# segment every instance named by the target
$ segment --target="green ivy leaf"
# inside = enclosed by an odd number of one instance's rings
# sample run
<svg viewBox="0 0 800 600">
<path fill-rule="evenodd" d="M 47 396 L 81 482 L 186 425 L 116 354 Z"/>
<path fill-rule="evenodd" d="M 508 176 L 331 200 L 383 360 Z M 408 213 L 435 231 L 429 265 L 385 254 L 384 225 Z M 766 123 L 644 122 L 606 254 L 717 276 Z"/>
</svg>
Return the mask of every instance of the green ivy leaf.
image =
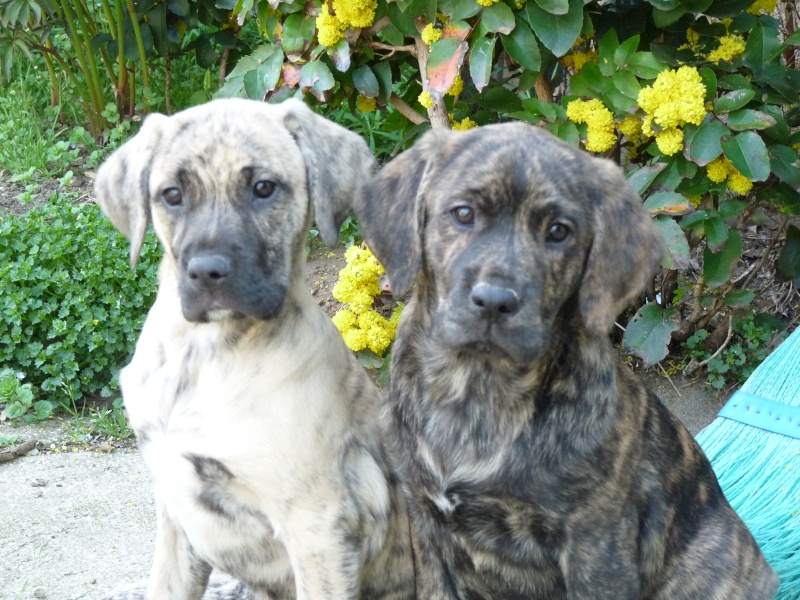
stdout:
<svg viewBox="0 0 800 600">
<path fill-rule="evenodd" d="M 622 340 L 622 346 L 624 350 L 638 357 L 648 365 L 656 364 L 668 355 L 668 345 L 671 340 L 671 333 L 677 329 L 678 310 L 674 307 L 663 309 L 654 303 L 649 303 L 640 308 L 628 324 Z"/>
<path fill-rule="evenodd" d="M 714 108 L 714 113 L 726 113 L 740 108 L 744 106 L 754 98 L 755 94 L 755 90 L 751 89 L 737 89 L 721 96 L 715 103 Z"/>
<path fill-rule="evenodd" d="M 752 181 L 765 181 L 770 174 L 770 162 L 766 146 L 760 136 L 755 131 L 744 131 L 721 143 L 724 155 L 734 166 L 739 172 Z"/>
<path fill-rule="evenodd" d="M 539 46 L 533 33 L 527 24 L 523 21 L 518 19 L 516 26 L 510 35 L 500 35 L 503 47 L 508 54 L 517 64 L 530 71 L 538 72 L 541 67 L 541 60 Z"/>
<path fill-rule="evenodd" d="M 661 232 L 667 247 L 668 252 L 662 261 L 662 265 L 668 269 L 684 269 L 690 266 L 691 252 L 685 234 L 679 225 L 671 217 L 665 216 L 658 216 L 653 222 Z"/>
<path fill-rule="evenodd" d="M 566 14 L 560 15 L 551 14 L 540 8 L 536 2 L 527 2 L 525 6 L 531 27 L 543 45 L 557 57 L 561 57 L 569 51 L 578 37 L 582 29 L 584 16 L 583 11 L 584 5 L 582 0 L 569 0 L 569 10 Z"/>
<path fill-rule="evenodd" d="M 494 37 L 489 38 L 483 37 L 473 41 L 469 59 L 469 71 L 473 82 L 478 92 L 482 91 L 490 81 L 494 49 L 496 41 Z"/>
<path fill-rule="evenodd" d="M 728 240 L 720 251 L 715 253 L 707 246 L 703 252 L 703 273 L 706 285 L 711 288 L 717 288 L 721 286 L 729 280 L 734 267 L 740 258 L 742 253 L 742 237 L 738 230 L 729 230 Z"/>
<path fill-rule="evenodd" d="M 786 240 L 777 261 L 776 268 L 776 273 L 782 280 L 787 281 L 793 280 L 795 284 L 800 285 L 800 229 L 792 224 L 788 226 L 786 236 Z"/>
</svg>

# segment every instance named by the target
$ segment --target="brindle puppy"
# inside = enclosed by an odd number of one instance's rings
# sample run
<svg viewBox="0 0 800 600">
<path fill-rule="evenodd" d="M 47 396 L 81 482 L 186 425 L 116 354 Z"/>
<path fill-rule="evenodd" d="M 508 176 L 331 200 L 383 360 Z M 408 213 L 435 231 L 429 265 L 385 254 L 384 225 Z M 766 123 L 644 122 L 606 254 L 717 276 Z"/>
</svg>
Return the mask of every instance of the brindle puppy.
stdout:
<svg viewBox="0 0 800 600">
<path fill-rule="evenodd" d="M 143 455 L 153 476 L 158 517 L 154 562 L 149 582 L 114 591 L 112 600 L 190 600 L 205 599 L 307 600 L 332 599 L 411 600 L 415 591 L 406 511 L 381 445 L 377 421 L 378 393 L 308 289 L 304 281 L 305 243 L 312 211 L 325 242 L 334 243 L 354 192 L 372 174 L 373 158 L 362 138 L 320 117 L 296 100 L 276 106 L 246 100 L 219 100 L 171 116 L 149 115 L 139 133 L 111 156 L 98 172 L 95 191 L 102 209 L 131 243 L 131 260 L 135 264 L 150 221 L 164 249 L 157 298 L 149 312 L 130 364 L 120 374 L 124 400 Z M 208 579 L 213 566 L 243 581 Z"/>
<path fill-rule="evenodd" d="M 617 313 L 642 290 L 662 256 L 662 241 L 640 201 L 613 164 L 573 149 L 542 130 L 523 124 L 503 124 L 466 132 L 434 131 L 388 165 L 366 186 L 356 208 L 366 240 L 386 267 L 393 291 L 401 295 L 417 280 L 416 291 L 403 316 L 393 351 L 391 381 L 385 401 L 385 435 L 411 507 L 421 599 L 767 600 L 778 584 L 749 531 L 727 503 L 704 454 L 688 432 L 617 358 L 607 335 Z"/>
</svg>

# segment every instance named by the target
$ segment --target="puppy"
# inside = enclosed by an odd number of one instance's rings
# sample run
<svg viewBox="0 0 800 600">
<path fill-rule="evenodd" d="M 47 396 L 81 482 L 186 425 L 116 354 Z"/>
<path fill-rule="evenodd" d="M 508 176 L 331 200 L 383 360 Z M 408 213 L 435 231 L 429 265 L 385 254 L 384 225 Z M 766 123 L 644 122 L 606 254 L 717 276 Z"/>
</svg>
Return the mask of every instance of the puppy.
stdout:
<svg viewBox="0 0 800 600">
<path fill-rule="evenodd" d="M 778 582 L 746 527 L 727 503 L 706 457 L 688 432 L 616 357 L 607 335 L 619 311 L 644 288 L 662 255 L 663 243 L 641 203 L 616 166 L 575 149 L 536 127 L 518 123 L 489 126 L 467 132 L 431 131 L 412 148 L 391 162 L 363 189 L 356 206 L 364 238 L 386 268 L 393 292 L 401 296 L 416 280 L 416 290 L 403 315 L 393 348 L 390 384 L 385 399 L 384 434 L 411 510 L 420 599 L 454 599 L 765 600 L 772 597 Z"/>
<path fill-rule="evenodd" d="M 131 243 L 131 265 L 135 265 L 150 221 L 164 249 L 156 301 L 149 312 L 132 360 L 119 376 L 126 406 L 143 456 L 153 476 L 157 509 L 156 549 L 149 582 L 110 594 L 113 600 L 138 598 L 180 600 L 205 598 L 306 599 L 411 599 L 415 593 L 406 511 L 386 461 L 378 432 L 376 390 L 304 285 L 305 239 L 313 210 L 323 240 L 333 245 L 356 188 L 372 173 L 373 159 L 362 138 L 316 115 L 298 100 L 274 106 L 245 100 L 219 100 L 171 116 L 149 115 L 139 133 L 110 157 L 98 171 L 95 192 L 102 209 Z M 217 580 L 203 597 L 213 566 L 242 581 Z"/>
</svg>

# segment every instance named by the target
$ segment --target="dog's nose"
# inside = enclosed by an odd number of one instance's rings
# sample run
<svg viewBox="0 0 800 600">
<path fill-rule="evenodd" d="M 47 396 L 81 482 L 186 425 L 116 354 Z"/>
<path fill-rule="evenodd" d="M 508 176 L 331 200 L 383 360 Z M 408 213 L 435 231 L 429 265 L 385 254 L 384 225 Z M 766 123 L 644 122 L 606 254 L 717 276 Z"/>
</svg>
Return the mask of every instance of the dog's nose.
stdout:
<svg viewBox="0 0 800 600">
<path fill-rule="evenodd" d="M 207 284 L 220 284 L 231 272 L 231 266 L 229 261 L 224 257 L 217 255 L 194 257 L 188 261 L 187 270 L 189 278 L 197 282 Z"/>
<path fill-rule="evenodd" d="M 512 315 L 517 312 L 519 305 L 519 301 L 518 296 L 514 290 L 507 288 L 489 284 L 481 283 L 474 287 L 471 294 L 471 299 L 474 305 L 478 307 L 483 316 L 493 318 Z"/>
</svg>

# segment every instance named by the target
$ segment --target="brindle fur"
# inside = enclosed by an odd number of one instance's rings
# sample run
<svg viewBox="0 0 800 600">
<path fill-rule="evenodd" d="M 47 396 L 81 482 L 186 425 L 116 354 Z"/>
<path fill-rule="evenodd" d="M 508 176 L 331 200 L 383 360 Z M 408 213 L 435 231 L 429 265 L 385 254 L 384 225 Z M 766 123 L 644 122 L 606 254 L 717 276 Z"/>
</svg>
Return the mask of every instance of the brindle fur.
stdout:
<svg viewBox="0 0 800 600">
<path fill-rule="evenodd" d="M 617 313 L 644 288 L 663 251 L 661 238 L 616 166 L 576 150 L 533 126 L 507 123 L 465 132 L 433 131 L 381 170 L 355 204 L 364 237 L 386 268 L 393 291 L 401 295 L 417 280 L 397 333 L 383 415 L 384 435 L 409 503 L 417 559 L 419 599 L 463 599 L 761 600 L 771 598 L 778 582 L 746 527 L 727 503 L 703 452 L 680 422 L 618 360 L 607 335 Z M 452 211 L 461 206 L 474 210 L 474 223 L 460 224 Z"/>
<path fill-rule="evenodd" d="M 171 117 L 150 115 L 138 135 L 113 154 L 97 173 L 96 194 L 102 209 L 131 243 L 131 262 L 135 264 L 150 220 L 164 249 L 157 298 L 149 313 L 131 362 L 120 374 L 125 403 L 155 485 L 157 524 L 155 556 L 149 582 L 121 588 L 108 597 L 114 600 L 226 600 L 353 599 L 409 600 L 414 594 L 413 567 L 406 510 L 386 460 L 377 425 L 378 393 L 304 284 L 305 240 L 312 210 L 324 241 L 334 244 L 356 188 L 372 174 L 374 161 L 361 138 L 313 114 L 304 104 L 293 100 L 277 106 L 241 100 L 224 100 L 193 108 Z M 235 577 L 210 578 L 212 566 Z M 182 201 L 173 207 L 164 199 Z"/>
</svg>

